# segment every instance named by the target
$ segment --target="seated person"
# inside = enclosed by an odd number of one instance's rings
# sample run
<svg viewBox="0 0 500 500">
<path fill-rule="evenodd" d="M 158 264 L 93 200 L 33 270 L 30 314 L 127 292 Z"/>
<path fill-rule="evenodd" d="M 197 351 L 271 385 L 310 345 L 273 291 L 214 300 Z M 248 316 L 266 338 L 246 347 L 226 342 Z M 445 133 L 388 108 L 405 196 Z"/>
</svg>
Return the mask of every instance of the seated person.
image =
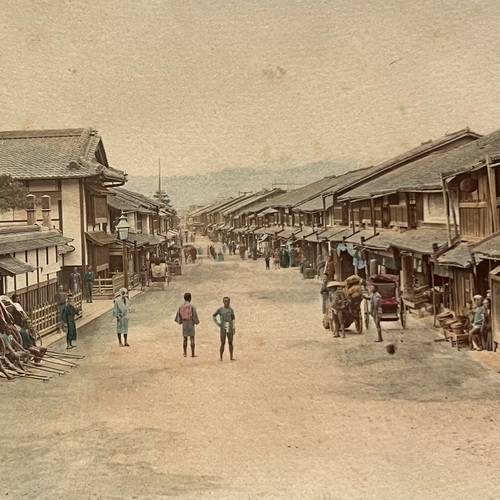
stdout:
<svg viewBox="0 0 500 500">
<path fill-rule="evenodd" d="M 16 325 L 21 339 L 21 344 L 23 349 L 27 351 L 33 356 L 35 363 L 39 363 L 45 354 L 48 348 L 41 346 L 37 348 L 35 338 L 32 334 L 31 328 L 27 319 L 23 317 L 20 327 Z"/>
</svg>

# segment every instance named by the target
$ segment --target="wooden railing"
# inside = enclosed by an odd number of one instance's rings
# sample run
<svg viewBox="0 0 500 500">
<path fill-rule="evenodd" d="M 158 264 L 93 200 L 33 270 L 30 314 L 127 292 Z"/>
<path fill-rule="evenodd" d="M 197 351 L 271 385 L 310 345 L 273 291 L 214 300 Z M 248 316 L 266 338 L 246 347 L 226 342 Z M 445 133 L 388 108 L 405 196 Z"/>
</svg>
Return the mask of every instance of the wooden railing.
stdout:
<svg viewBox="0 0 500 500">
<path fill-rule="evenodd" d="M 27 311 L 27 313 L 31 320 L 32 324 L 42 336 L 61 327 L 60 306 L 52 302 L 45 302 Z M 77 316 L 77 318 L 81 317 L 82 305 L 82 290 L 74 294 L 74 305 L 80 312 Z"/>
<path fill-rule="evenodd" d="M 102 298 L 114 298 L 115 294 L 124 286 L 124 277 L 123 273 L 117 273 L 110 277 L 104 278 L 99 277 L 95 279 L 93 289 L 93 297 L 97 299 Z M 136 272 L 128 275 L 128 284 L 129 288 L 133 288 L 139 284 L 139 276 Z"/>
</svg>

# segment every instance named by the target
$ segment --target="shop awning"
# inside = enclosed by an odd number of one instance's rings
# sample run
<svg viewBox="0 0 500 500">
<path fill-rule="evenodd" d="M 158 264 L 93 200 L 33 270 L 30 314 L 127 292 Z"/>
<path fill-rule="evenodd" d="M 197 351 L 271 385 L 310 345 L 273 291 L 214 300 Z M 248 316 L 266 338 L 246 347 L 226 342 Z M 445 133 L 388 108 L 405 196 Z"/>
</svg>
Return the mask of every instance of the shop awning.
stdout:
<svg viewBox="0 0 500 500">
<path fill-rule="evenodd" d="M 402 232 L 398 234 L 391 243 L 392 246 L 401 250 L 406 250 L 415 253 L 426 255 L 431 255 L 442 249 L 446 248 L 448 240 L 447 231 L 448 230 L 428 228 L 422 228 L 418 229 L 413 229 Z M 436 243 L 437 247 L 433 247 Z"/>
<path fill-rule="evenodd" d="M 500 233 L 495 233 L 477 244 L 473 247 L 472 251 L 475 257 L 476 257 L 492 260 L 500 260 Z"/>
<path fill-rule="evenodd" d="M 91 232 L 86 232 L 85 234 L 88 239 L 94 244 L 98 246 L 105 246 L 116 242 L 118 236 L 109 234 L 104 231 L 93 231 Z"/>
<path fill-rule="evenodd" d="M 473 264 L 472 249 L 467 243 L 461 243 L 455 247 L 448 250 L 437 258 L 437 263 L 441 266 L 450 266 L 463 268 L 467 268 Z"/>
<path fill-rule="evenodd" d="M 0 256 L 0 275 L 13 276 L 29 272 L 33 272 L 36 268 L 32 265 L 10 256 Z"/>
</svg>

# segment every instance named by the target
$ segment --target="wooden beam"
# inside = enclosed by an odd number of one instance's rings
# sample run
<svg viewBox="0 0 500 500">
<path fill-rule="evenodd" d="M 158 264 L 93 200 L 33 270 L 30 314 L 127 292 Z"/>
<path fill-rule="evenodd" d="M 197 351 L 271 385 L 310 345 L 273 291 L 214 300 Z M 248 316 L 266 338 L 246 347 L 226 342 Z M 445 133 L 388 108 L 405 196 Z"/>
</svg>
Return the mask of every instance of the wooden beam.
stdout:
<svg viewBox="0 0 500 500">
<path fill-rule="evenodd" d="M 444 179 L 442 174 L 440 174 L 443 196 L 444 205 L 446 213 L 446 220 L 447 234 L 448 246 L 451 246 L 451 233 L 450 229 L 449 210 L 449 202 L 447 190 L 447 185 Z"/>
<path fill-rule="evenodd" d="M 375 209 L 375 205 L 374 198 L 373 195 L 370 199 L 371 209 L 371 219 L 374 235 L 378 234 L 377 233 L 376 226 Z"/>
<path fill-rule="evenodd" d="M 455 234 L 454 238 L 456 238 L 459 236 L 459 232 L 456 214 L 455 211 L 455 206 L 453 202 L 452 195 L 452 191 L 450 191 L 449 194 L 450 208 L 451 206 L 452 215 L 454 227 L 454 234 Z M 456 208 L 459 209 L 459 204 L 457 198 Z"/>
<path fill-rule="evenodd" d="M 496 201 L 496 171 L 492 168 L 491 163 L 489 156 L 485 156 L 486 163 L 487 173 L 489 189 L 489 203 L 491 214 L 491 222 L 492 220 L 491 229 L 494 234 L 498 229 L 499 223 L 497 218 Z"/>
</svg>

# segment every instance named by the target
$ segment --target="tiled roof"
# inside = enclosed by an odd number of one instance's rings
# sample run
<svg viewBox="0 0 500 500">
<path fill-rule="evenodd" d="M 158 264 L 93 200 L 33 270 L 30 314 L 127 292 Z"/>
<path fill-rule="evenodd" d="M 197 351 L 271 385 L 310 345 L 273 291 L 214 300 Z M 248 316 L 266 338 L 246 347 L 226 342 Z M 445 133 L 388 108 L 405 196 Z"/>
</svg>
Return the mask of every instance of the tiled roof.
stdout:
<svg viewBox="0 0 500 500">
<path fill-rule="evenodd" d="M 98 163 L 95 158 L 95 153 L 101 139 L 97 132 L 89 127 L 80 129 L 22 131 L 0 132 L 0 174 L 8 174 L 17 179 L 81 178 L 98 176 L 110 180 L 125 182 L 127 175 L 123 172 L 109 167 L 104 154 L 105 165 Z"/>
<path fill-rule="evenodd" d="M 0 256 L 0 276 L 1 274 L 12 276 L 25 273 L 34 271 L 36 268 L 29 264 L 13 257 L 9 256 Z"/>
<path fill-rule="evenodd" d="M 362 182 L 361 186 L 365 186 L 364 180 L 368 180 L 373 178 L 377 179 L 384 172 L 390 171 L 401 166 L 436 153 L 441 148 L 448 146 L 454 142 L 466 138 L 474 141 L 482 136 L 474 132 L 467 128 L 448 134 L 434 141 L 430 140 L 422 143 L 418 146 L 401 154 L 387 160 L 374 166 L 353 171 L 360 174 L 357 179 L 353 178 L 349 179 L 349 182 L 344 185 L 338 185 L 331 191 L 340 194 L 350 190 L 351 185 L 354 187 Z"/>
<path fill-rule="evenodd" d="M 283 230 L 277 233 L 277 237 L 286 239 L 290 238 L 293 235 L 299 232 L 300 232 L 300 228 L 295 226 L 289 227 L 291 226 L 286 226 Z"/>
<path fill-rule="evenodd" d="M 487 155 L 500 152 L 500 129 L 490 134 L 458 147 L 442 152 L 438 152 L 407 164 L 389 172 L 384 173 L 344 194 L 338 199 L 360 199 L 367 198 L 373 195 L 381 195 L 401 191 L 420 191 L 441 189 L 441 181 L 440 174 L 444 172 L 465 170 L 474 163 L 482 159 Z"/>
<path fill-rule="evenodd" d="M 111 244 L 117 241 L 117 234 L 109 234 L 104 231 L 92 231 L 85 233 L 88 239 L 90 239 L 92 243 L 99 246 L 103 246 Z"/>
<path fill-rule="evenodd" d="M 500 233 L 495 233 L 474 246 L 472 250 L 475 257 L 493 260 L 500 260 Z"/>
<path fill-rule="evenodd" d="M 165 238 L 161 236 L 151 234 L 143 233 L 129 233 L 127 241 L 131 243 L 135 243 L 138 246 L 153 246 L 165 243 Z"/>
<path fill-rule="evenodd" d="M 107 198 L 108 205 L 116 210 L 126 210 L 135 211 L 146 214 L 152 214 L 157 212 L 163 205 L 155 200 L 147 197 L 139 193 L 122 188 L 110 188 L 109 190 L 111 193 Z"/>
<path fill-rule="evenodd" d="M 293 234 L 296 239 L 304 239 L 308 236 L 312 235 L 315 231 L 315 229 L 311 227 L 307 226 L 303 226 L 301 230 Z"/>
<path fill-rule="evenodd" d="M 429 255 L 434 254 L 433 244 L 436 243 L 438 249 L 442 249 L 446 247 L 448 239 L 447 234 L 447 230 L 443 229 L 421 228 L 404 231 L 398 234 L 391 244 L 391 246 L 404 250 L 412 251 L 412 252 Z"/>
<path fill-rule="evenodd" d="M 15 253 L 40 248 L 52 247 L 72 241 L 74 241 L 70 238 L 64 237 L 61 232 L 54 230 L 48 231 L 39 229 L 39 231 L 15 233 L 13 234 L 0 234 L 0 255 Z"/>
<path fill-rule="evenodd" d="M 298 189 L 287 192 L 268 201 L 263 202 L 252 209 L 254 211 L 259 212 L 267 208 L 282 208 L 293 207 L 298 204 L 307 201 L 330 187 L 336 177 L 334 176 L 329 176 L 316 181 Z"/>
<path fill-rule="evenodd" d="M 363 247 L 382 250 L 387 250 L 391 247 L 391 243 L 397 239 L 399 232 L 378 229 L 375 236 L 373 229 L 363 229 L 346 238 L 346 243 L 349 243 L 357 245 L 362 245 L 361 238 L 364 238 L 363 243 Z"/>
<path fill-rule="evenodd" d="M 255 211 L 254 207 L 245 210 L 246 207 L 261 200 L 263 201 L 277 197 L 279 194 L 283 193 L 283 189 L 276 188 L 271 190 L 266 190 L 250 195 L 239 202 L 221 211 L 222 215 L 226 216 L 227 215 L 233 214 L 236 212 L 244 213 L 250 211 Z"/>
<path fill-rule="evenodd" d="M 472 247 L 467 243 L 464 242 L 448 250 L 437 258 L 437 262 L 439 265 L 452 266 L 457 267 L 466 268 L 472 265 L 473 261 L 472 252 Z"/>
<path fill-rule="evenodd" d="M 328 241 L 335 242 L 342 242 L 345 236 L 345 238 L 346 238 L 350 237 L 353 233 L 352 227 L 338 226 L 339 230 L 334 232 L 327 237 Z M 323 237 L 323 234 L 319 236 Z"/>
</svg>

